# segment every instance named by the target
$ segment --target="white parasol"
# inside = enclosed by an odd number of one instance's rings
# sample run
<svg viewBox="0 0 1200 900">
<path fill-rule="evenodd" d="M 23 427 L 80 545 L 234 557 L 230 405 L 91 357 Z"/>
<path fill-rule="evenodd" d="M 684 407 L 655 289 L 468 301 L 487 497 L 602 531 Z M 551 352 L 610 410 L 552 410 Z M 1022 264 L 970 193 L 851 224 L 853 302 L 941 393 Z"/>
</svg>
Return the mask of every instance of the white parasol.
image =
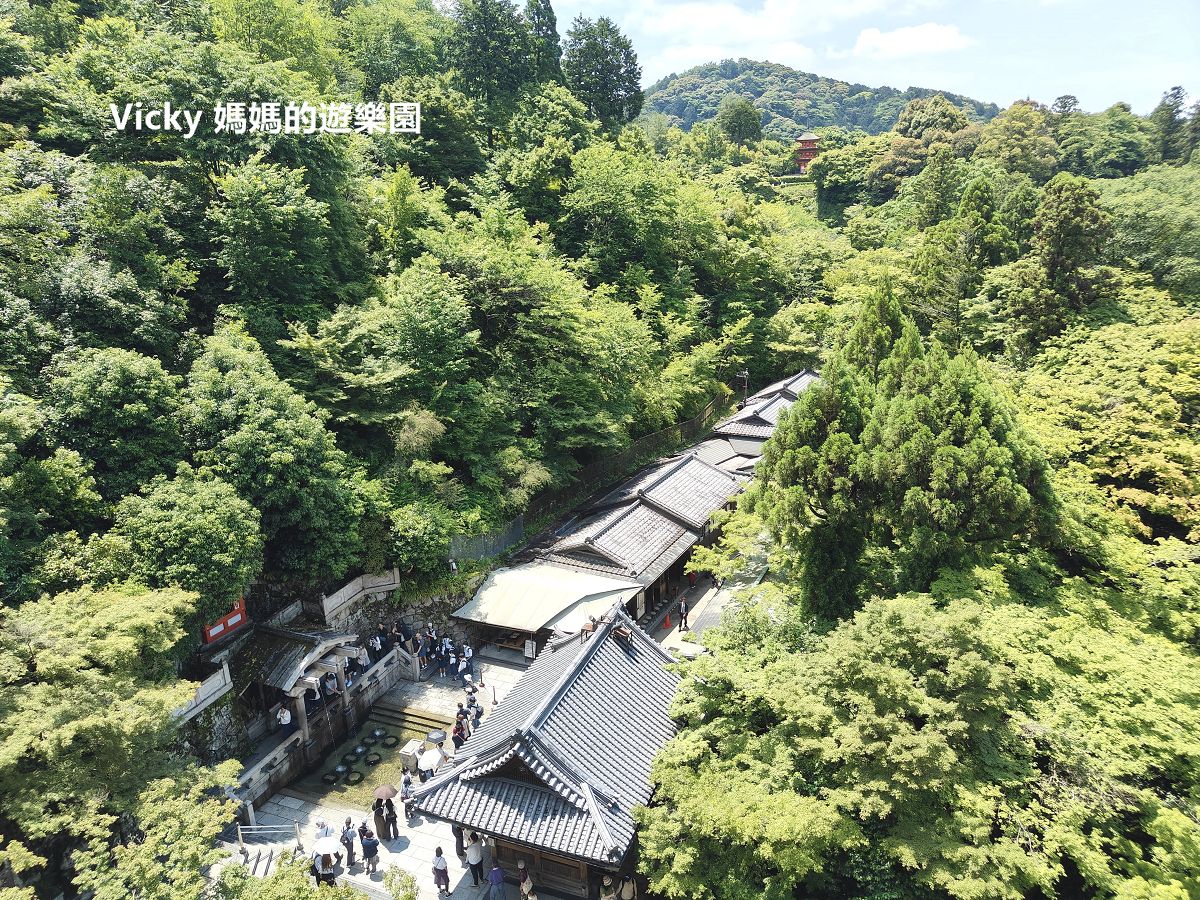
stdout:
<svg viewBox="0 0 1200 900">
<path fill-rule="evenodd" d="M 423 752 L 418 761 L 418 768 L 424 771 L 430 771 L 435 770 L 442 760 L 442 752 L 440 748 L 435 747 Z"/>
<path fill-rule="evenodd" d="M 327 854 L 332 856 L 341 853 L 343 849 L 339 839 L 333 836 L 326 836 L 316 840 L 313 845 L 313 854 L 317 856 Z"/>
</svg>

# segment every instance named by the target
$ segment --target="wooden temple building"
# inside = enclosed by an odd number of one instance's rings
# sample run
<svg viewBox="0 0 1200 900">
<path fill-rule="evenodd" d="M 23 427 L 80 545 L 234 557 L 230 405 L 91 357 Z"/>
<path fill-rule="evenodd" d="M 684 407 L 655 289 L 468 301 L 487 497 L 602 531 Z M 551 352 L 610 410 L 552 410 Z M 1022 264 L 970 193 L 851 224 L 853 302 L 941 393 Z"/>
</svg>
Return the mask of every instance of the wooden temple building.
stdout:
<svg viewBox="0 0 1200 900">
<path fill-rule="evenodd" d="M 680 677 L 667 667 L 675 660 L 634 622 L 619 601 L 597 620 L 589 620 L 579 633 L 549 641 L 500 705 L 458 751 L 454 763 L 417 789 L 416 809 L 424 815 L 488 835 L 494 858 L 510 873 L 523 861 L 536 885 L 567 896 L 595 896 L 602 875 L 631 870 L 635 830 L 633 808 L 651 801 L 650 767 L 655 754 L 676 732 L 669 710 Z"/>
<path fill-rule="evenodd" d="M 572 634 L 619 602 L 636 621 L 673 599 L 685 580 L 684 568 L 695 546 L 711 544 L 717 536 L 709 521 L 714 511 L 731 506 L 750 480 L 763 448 L 781 415 L 818 376 L 804 371 L 768 386 L 747 399 L 734 415 L 715 426 L 709 438 L 679 454 L 653 463 L 614 488 L 584 504 L 576 514 L 540 542 L 517 565 L 492 572 L 471 600 L 453 614 L 476 628 L 482 640 L 518 649 L 533 658 L 539 645 L 554 634 Z"/>
</svg>

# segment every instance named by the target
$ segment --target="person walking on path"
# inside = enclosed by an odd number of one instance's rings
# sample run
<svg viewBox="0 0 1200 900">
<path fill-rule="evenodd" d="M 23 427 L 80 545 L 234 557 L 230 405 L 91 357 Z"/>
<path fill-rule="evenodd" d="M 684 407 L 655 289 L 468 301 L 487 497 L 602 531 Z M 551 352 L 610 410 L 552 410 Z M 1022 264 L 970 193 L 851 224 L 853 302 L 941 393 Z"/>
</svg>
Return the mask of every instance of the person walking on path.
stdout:
<svg viewBox="0 0 1200 900">
<path fill-rule="evenodd" d="M 372 830 L 368 828 L 363 834 L 361 838 L 362 855 L 364 861 L 365 871 L 368 875 L 377 872 L 380 843 Z"/>
<path fill-rule="evenodd" d="M 688 619 L 689 607 L 687 597 L 681 595 L 678 610 L 681 630 L 689 630 Z"/>
<path fill-rule="evenodd" d="M 504 873 L 498 862 L 494 861 L 493 866 L 489 872 L 487 877 L 488 885 L 488 891 L 487 900 L 505 900 L 506 894 L 504 880 Z"/>
<path fill-rule="evenodd" d="M 438 889 L 439 893 L 444 892 L 448 896 L 452 895 L 449 879 L 448 868 L 448 864 L 445 858 L 441 847 L 437 847 L 435 851 L 435 855 L 432 866 L 435 885 Z"/>
<path fill-rule="evenodd" d="M 352 823 L 352 819 L 347 817 L 339 840 L 346 849 L 346 865 L 348 869 L 353 866 L 355 862 L 355 846 L 356 832 Z"/>
<path fill-rule="evenodd" d="M 398 814 L 395 806 L 393 800 L 389 798 L 384 802 L 385 818 L 387 826 L 387 839 L 392 840 L 399 838 L 398 823 Z"/>
<path fill-rule="evenodd" d="M 373 810 L 373 815 L 374 831 L 377 837 L 381 840 L 388 840 L 388 828 L 386 814 L 386 810 L 382 799 L 376 798 Z"/>
<path fill-rule="evenodd" d="M 483 870 L 483 843 L 478 833 L 472 830 L 468 838 L 466 846 L 466 860 L 471 872 L 473 886 L 478 886 L 484 881 L 485 877 Z"/>
</svg>

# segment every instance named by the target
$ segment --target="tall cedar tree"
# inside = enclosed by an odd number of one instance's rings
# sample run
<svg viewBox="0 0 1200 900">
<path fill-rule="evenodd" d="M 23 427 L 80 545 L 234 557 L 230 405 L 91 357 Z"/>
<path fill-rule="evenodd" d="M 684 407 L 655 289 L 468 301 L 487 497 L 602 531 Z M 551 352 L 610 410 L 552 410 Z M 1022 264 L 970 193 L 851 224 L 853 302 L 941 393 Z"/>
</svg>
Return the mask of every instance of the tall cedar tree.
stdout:
<svg viewBox="0 0 1200 900">
<path fill-rule="evenodd" d="M 464 0 L 459 5 L 454 29 L 450 43 L 450 61 L 459 74 L 464 93 L 476 100 L 486 125 L 488 148 L 494 145 L 495 129 L 504 123 L 511 113 L 522 87 L 534 79 L 529 28 L 514 3 L 509 0 Z"/>
<path fill-rule="evenodd" d="M 857 607 L 866 594 L 928 589 L 940 569 L 967 565 L 1014 538 L 1026 538 L 1044 529 L 1040 518 L 1054 507 L 1042 460 L 1015 425 L 1012 416 L 973 353 L 951 355 L 939 343 L 925 351 L 915 325 L 887 289 L 866 302 L 844 345 L 827 366 L 821 383 L 812 387 L 781 422 L 764 452 L 756 494 L 775 537 L 804 560 L 801 587 L 810 609 L 819 616 L 841 618 Z"/>
<path fill-rule="evenodd" d="M 560 82 L 564 79 L 561 64 L 562 52 L 561 39 L 557 29 L 557 20 L 552 6 L 549 0 L 527 0 L 524 14 L 531 36 L 532 63 L 534 80 L 539 83 L 552 81 Z"/>
<path fill-rule="evenodd" d="M 1184 112 L 1185 92 L 1181 86 L 1175 86 L 1164 93 L 1160 102 L 1150 114 L 1150 121 L 1154 131 L 1156 148 L 1162 161 L 1169 162 L 1182 159 L 1187 143 Z"/>
<path fill-rule="evenodd" d="M 571 91 L 588 107 L 589 112 L 607 126 L 616 127 L 633 120 L 641 110 L 644 97 L 640 88 L 641 69 L 631 43 L 608 17 L 601 17 L 595 21 L 579 16 L 574 20 L 568 34 L 561 66 Z"/>
<path fill-rule="evenodd" d="M 1110 227 L 1110 219 L 1099 203 L 1099 194 L 1085 179 L 1065 173 L 1060 173 L 1048 182 L 1034 218 L 1033 247 L 1044 267 L 1048 284 L 1062 295 L 1079 302 L 1087 290 L 1081 270 L 1096 262 Z"/>
</svg>

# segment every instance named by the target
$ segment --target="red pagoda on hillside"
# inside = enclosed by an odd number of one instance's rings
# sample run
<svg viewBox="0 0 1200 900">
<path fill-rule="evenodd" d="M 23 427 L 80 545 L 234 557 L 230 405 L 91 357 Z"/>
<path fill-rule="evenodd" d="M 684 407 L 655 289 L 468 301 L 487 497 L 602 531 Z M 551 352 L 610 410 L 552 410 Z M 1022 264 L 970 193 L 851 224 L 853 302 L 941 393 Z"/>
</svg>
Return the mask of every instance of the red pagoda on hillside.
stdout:
<svg viewBox="0 0 1200 900">
<path fill-rule="evenodd" d="M 820 137 L 811 131 L 806 131 L 795 140 L 793 156 L 797 171 L 801 174 L 806 174 L 810 163 L 819 152 Z"/>
</svg>

